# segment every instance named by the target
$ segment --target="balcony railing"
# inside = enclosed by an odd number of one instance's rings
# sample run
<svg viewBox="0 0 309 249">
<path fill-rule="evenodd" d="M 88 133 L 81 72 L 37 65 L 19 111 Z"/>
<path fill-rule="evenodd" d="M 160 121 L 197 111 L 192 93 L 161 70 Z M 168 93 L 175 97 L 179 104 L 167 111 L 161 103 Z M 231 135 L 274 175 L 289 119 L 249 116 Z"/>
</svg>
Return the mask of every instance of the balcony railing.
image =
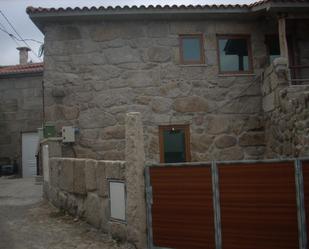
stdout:
<svg viewBox="0 0 309 249">
<path fill-rule="evenodd" d="M 290 66 L 291 84 L 292 85 L 309 85 L 309 65 L 293 65 L 295 66 Z"/>
</svg>

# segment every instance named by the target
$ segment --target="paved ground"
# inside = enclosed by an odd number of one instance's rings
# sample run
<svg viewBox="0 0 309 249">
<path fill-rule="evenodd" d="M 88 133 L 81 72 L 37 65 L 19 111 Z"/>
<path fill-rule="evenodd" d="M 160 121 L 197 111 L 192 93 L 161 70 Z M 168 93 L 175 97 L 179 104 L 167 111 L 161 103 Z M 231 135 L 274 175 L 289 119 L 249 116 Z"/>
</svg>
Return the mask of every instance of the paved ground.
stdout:
<svg viewBox="0 0 309 249">
<path fill-rule="evenodd" d="M 41 198 L 42 186 L 34 184 L 34 178 L 22 179 L 5 179 L 0 177 L 0 249 L 85 249 L 118 249 L 133 248 L 128 245 L 120 245 L 115 241 L 111 239 L 106 235 L 93 228 L 84 222 L 79 220 L 74 220 L 74 218 L 58 211 Z"/>
</svg>

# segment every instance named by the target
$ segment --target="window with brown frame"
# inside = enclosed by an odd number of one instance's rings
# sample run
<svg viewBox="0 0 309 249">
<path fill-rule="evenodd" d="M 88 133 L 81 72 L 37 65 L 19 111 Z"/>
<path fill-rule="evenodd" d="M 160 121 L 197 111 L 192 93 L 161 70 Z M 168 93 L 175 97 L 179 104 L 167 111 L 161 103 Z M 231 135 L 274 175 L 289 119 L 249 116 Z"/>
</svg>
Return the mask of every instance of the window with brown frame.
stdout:
<svg viewBox="0 0 309 249">
<path fill-rule="evenodd" d="M 183 64 L 204 64 L 204 54 L 203 39 L 203 35 L 201 34 L 181 34 L 183 35 L 179 35 L 180 45 L 180 63 Z"/>
<path fill-rule="evenodd" d="M 166 126 L 159 126 L 159 133 L 160 155 L 160 163 L 172 163 L 185 162 L 190 161 L 190 140 L 189 125 L 168 125 Z"/>
<path fill-rule="evenodd" d="M 219 68 L 220 73 L 253 73 L 252 60 L 252 56 L 250 39 L 250 35 L 217 35 L 218 48 L 218 52 Z"/>
</svg>

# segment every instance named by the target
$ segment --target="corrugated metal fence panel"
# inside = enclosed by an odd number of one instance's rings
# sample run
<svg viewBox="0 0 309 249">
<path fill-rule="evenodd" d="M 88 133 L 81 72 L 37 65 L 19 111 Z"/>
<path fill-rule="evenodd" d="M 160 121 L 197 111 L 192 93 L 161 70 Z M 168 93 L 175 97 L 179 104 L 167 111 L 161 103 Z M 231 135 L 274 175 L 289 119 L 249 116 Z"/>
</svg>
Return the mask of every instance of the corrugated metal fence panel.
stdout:
<svg viewBox="0 0 309 249">
<path fill-rule="evenodd" d="M 150 168 L 150 177 L 153 195 L 152 216 L 153 242 L 155 246 L 160 247 L 191 249 L 215 249 L 214 232 L 214 220 L 213 209 L 212 192 L 211 171 L 210 167 L 200 166 L 178 167 L 158 167 Z"/>
<path fill-rule="evenodd" d="M 302 164 L 303 177 L 304 189 L 304 198 L 305 212 L 306 216 L 307 230 L 307 239 L 309 239 L 309 203 L 309 161 L 303 161 Z"/>
<path fill-rule="evenodd" d="M 242 164 L 228 165 L 219 165 L 219 175 L 220 197 L 221 211 L 222 249 L 295 249 L 299 247 L 298 236 L 297 209 L 295 179 L 293 162 L 285 163 L 263 163 L 246 165 Z"/>
</svg>

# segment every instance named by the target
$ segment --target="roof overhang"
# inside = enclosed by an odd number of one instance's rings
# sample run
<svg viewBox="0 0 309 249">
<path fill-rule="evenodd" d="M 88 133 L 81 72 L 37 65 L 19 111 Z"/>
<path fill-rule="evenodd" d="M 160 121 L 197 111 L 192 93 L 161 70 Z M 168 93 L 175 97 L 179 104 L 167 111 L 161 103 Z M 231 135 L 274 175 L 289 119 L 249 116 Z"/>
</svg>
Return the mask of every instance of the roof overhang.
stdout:
<svg viewBox="0 0 309 249">
<path fill-rule="evenodd" d="M 20 73 L 10 73 L 0 74 L 0 79 L 14 78 L 18 78 L 33 77 L 39 77 L 43 76 L 43 71 L 39 72 L 30 72 L 24 73 L 26 72 Z M 1 85 L 1 81 L 0 83 Z"/>
<path fill-rule="evenodd" d="M 105 7 L 79 8 L 69 8 L 49 9 L 28 7 L 27 12 L 31 19 L 40 30 L 44 33 L 44 27 L 47 23 L 62 22 L 96 20 L 104 21 L 105 20 L 119 21 L 132 20 L 190 20 L 213 19 L 239 19 L 243 20 L 250 19 L 256 19 L 264 15 L 274 16 L 280 13 L 292 14 L 296 17 L 299 13 L 303 16 L 309 16 L 309 2 L 296 0 L 294 1 L 275 1 L 267 0 L 249 5 L 219 5 L 191 6 L 151 6 L 147 7 L 143 6 L 139 7 L 134 6 L 132 7 Z"/>
<path fill-rule="evenodd" d="M 208 19 L 223 18 L 231 18 L 232 16 L 235 18 L 252 18 L 251 12 L 249 10 L 240 8 L 227 10 L 217 9 L 188 9 L 182 8 L 184 9 L 121 9 L 93 10 L 87 11 L 83 10 L 67 11 L 43 13 L 28 13 L 31 19 L 40 30 L 44 33 L 44 27 L 47 23 L 54 22 L 62 22 L 95 20 L 105 21 L 148 20 L 191 20 Z"/>
</svg>

